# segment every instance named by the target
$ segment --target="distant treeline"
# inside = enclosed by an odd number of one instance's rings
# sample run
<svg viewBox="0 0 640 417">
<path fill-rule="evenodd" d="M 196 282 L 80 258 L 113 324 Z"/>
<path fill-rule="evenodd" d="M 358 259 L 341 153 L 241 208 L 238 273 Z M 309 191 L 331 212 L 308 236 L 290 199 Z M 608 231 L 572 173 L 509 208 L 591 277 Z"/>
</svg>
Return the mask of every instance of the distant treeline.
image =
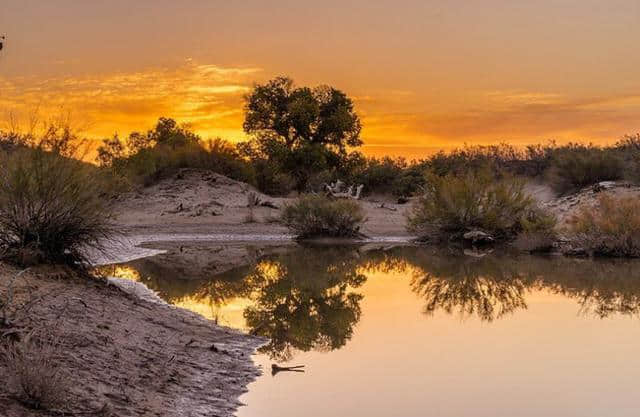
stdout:
<svg viewBox="0 0 640 417">
<path fill-rule="evenodd" d="M 390 193 L 400 197 L 415 195 L 425 184 L 425 175 L 458 175 L 481 170 L 494 172 L 498 176 L 506 174 L 535 178 L 550 184 L 559 192 L 566 193 L 600 181 L 623 179 L 632 182 L 640 182 L 640 134 L 626 136 L 614 145 L 605 147 L 578 143 L 559 145 L 553 142 L 520 148 L 507 144 L 484 146 L 467 146 L 448 152 L 443 151 L 416 161 L 391 157 L 375 158 L 367 157 L 357 149 L 362 143 L 360 136 L 362 126 L 351 99 L 341 91 L 329 86 L 321 86 L 313 88 L 296 86 L 290 78 L 279 77 L 255 87 L 245 98 L 245 119 L 243 127 L 250 139 L 236 145 L 219 138 L 204 140 L 187 126 L 169 118 L 160 118 L 155 127 L 145 132 L 134 132 L 123 138 L 116 136 L 104 140 L 98 151 L 98 164 L 123 188 L 149 185 L 181 168 L 198 168 L 211 170 L 255 186 L 263 192 L 272 195 L 286 195 L 293 191 L 304 192 L 320 190 L 324 184 L 338 179 L 350 184 L 364 184 L 364 193 Z M 0 132 L 0 149 L 26 142 L 22 136 L 14 132 Z M 66 146 L 78 138 L 59 126 L 51 131 L 67 135 Z"/>
</svg>

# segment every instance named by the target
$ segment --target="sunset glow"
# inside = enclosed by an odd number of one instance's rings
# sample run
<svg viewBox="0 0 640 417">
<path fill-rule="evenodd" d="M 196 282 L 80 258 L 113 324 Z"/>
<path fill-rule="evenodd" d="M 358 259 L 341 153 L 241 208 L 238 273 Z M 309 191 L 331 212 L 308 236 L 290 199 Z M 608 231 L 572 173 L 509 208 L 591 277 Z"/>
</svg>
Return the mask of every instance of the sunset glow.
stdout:
<svg viewBox="0 0 640 417">
<path fill-rule="evenodd" d="M 463 145 L 506 142 L 518 145 L 550 140 L 608 143 L 640 130 L 640 83 L 637 41 L 640 37 L 640 4 L 630 1 L 564 1 L 511 2 L 492 0 L 482 2 L 408 1 L 400 2 L 325 2 L 321 4 L 195 1 L 184 3 L 164 1 L 131 3 L 119 0 L 102 4 L 65 0 L 55 2 L 7 0 L 0 11 L 0 33 L 7 35 L 6 46 L 0 54 L 0 108 L 3 120 L 24 119 L 35 111 L 41 119 L 65 111 L 93 139 L 150 128 L 158 117 L 165 116 L 189 123 L 204 137 L 222 137 L 235 142 L 243 139 L 243 97 L 255 83 L 286 74 L 302 85 L 329 84 L 346 92 L 355 102 L 363 123 L 364 152 L 371 155 L 387 154 L 420 157 L 437 149 Z"/>
</svg>

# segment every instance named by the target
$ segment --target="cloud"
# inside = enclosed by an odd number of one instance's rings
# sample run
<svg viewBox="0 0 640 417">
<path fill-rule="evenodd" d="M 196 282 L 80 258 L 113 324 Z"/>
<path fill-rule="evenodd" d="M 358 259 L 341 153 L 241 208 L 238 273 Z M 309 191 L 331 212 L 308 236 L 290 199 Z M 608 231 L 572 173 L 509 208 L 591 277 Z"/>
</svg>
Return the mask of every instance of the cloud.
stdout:
<svg viewBox="0 0 640 417">
<path fill-rule="evenodd" d="M 344 89 L 352 96 L 363 121 L 363 137 L 368 149 L 413 149 L 458 146 L 464 143 L 494 143 L 504 141 L 524 144 L 556 139 L 560 142 L 584 140 L 602 143 L 615 141 L 624 134 L 640 130 L 640 92 L 599 96 L 575 96 L 546 91 L 513 90 L 467 91 L 456 97 L 445 92 L 427 96 L 418 91 L 390 87 L 386 89 L 374 88 L 353 93 Z M 30 77 L 0 78 L 0 109 L 27 114 L 37 108 L 43 117 L 66 111 L 79 120 L 91 137 L 108 137 L 116 131 L 122 135 L 152 126 L 158 117 L 165 116 L 189 123 L 204 137 L 220 136 L 232 140 L 242 140 L 243 98 L 255 81 L 263 81 L 265 75 L 260 68 L 225 67 L 198 63 L 190 59 L 178 68 L 153 68 L 137 72 L 52 78 Z"/>
<path fill-rule="evenodd" d="M 28 114 L 37 108 L 40 117 L 46 118 L 62 111 L 71 113 L 75 117 L 81 118 L 83 123 L 89 126 L 88 132 L 92 137 L 107 137 L 117 131 L 122 134 L 138 129 L 150 127 L 159 116 L 173 117 L 182 122 L 188 122 L 203 136 L 217 136 L 223 134 L 233 139 L 242 139 L 242 107 L 243 97 L 249 90 L 254 78 L 262 71 L 258 68 L 233 68 L 199 64 L 189 59 L 185 65 L 173 69 L 159 68 L 130 73 L 120 73 L 68 78 L 48 78 L 28 77 L 0 78 L 0 106 L 15 113 Z"/>
<path fill-rule="evenodd" d="M 382 113 L 379 109 L 364 114 L 365 142 L 381 145 L 394 144 L 403 145 L 446 146 L 467 143 L 496 143 L 501 141 L 524 144 L 556 139 L 560 142 L 575 141 L 592 141 L 596 143 L 610 143 L 619 139 L 622 135 L 640 130 L 640 93 L 633 94 L 587 97 L 570 97 L 560 94 L 508 90 L 484 92 L 475 95 L 469 94 L 466 107 L 440 112 L 423 112 L 400 111 Z"/>
</svg>

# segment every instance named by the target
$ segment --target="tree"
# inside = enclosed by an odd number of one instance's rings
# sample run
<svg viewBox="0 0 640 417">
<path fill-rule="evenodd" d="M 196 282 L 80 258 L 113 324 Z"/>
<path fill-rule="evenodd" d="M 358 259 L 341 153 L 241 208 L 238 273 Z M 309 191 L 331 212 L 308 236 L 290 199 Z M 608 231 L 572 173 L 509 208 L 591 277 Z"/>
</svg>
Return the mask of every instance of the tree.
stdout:
<svg viewBox="0 0 640 417">
<path fill-rule="evenodd" d="M 279 77 L 257 86 L 246 97 L 244 130 L 254 138 L 243 147 L 245 155 L 255 161 L 261 159 L 270 161 L 277 168 L 273 171 L 288 174 L 296 180 L 298 190 L 304 188 L 310 176 L 320 171 L 339 167 L 347 154 L 347 147 L 356 147 L 362 144 L 360 137 L 361 124 L 351 99 L 341 91 L 329 86 L 310 87 L 296 87 L 291 79 L 286 77 Z"/>
<path fill-rule="evenodd" d="M 354 147 L 363 144 L 360 139 L 361 125 L 358 115 L 354 111 L 353 102 L 341 91 L 329 86 L 320 86 L 312 89 L 308 87 L 296 87 L 291 79 L 286 77 L 278 77 L 262 85 L 256 85 L 251 93 L 246 98 L 244 130 L 249 134 L 277 139 L 291 149 L 308 144 L 317 144 L 334 147 L 343 153 L 348 145 Z"/>
</svg>

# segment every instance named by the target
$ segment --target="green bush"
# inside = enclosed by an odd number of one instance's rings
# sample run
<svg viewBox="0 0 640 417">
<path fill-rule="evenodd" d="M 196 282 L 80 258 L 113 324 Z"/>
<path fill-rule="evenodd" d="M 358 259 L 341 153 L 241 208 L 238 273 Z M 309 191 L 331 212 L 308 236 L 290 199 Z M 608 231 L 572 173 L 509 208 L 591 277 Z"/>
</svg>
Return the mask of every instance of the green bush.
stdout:
<svg viewBox="0 0 640 417">
<path fill-rule="evenodd" d="M 625 179 L 634 183 L 640 183 L 640 134 L 636 134 L 634 135 L 627 135 L 615 145 L 614 149 L 620 156 L 624 162 L 624 177 Z"/>
<path fill-rule="evenodd" d="M 617 180 L 623 178 L 625 167 L 619 152 L 610 148 L 600 148 L 592 145 L 570 144 L 562 147 L 555 148 L 552 152 L 551 162 L 546 174 L 549 181 L 556 190 L 562 193 L 570 192 L 602 181 Z"/>
<path fill-rule="evenodd" d="M 112 236 L 111 215 L 102 192 L 107 190 L 103 181 L 94 167 L 45 149 L 41 144 L 34 147 L 24 147 L 1 157 L 0 166 L 0 244 L 6 256 L 23 263 L 28 259 L 32 262 L 59 262 L 75 265 L 84 264 L 88 249 L 101 250 L 106 241 Z"/>
<path fill-rule="evenodd" d="M 144 134 L 136 132 L 131 133 L 125 142 L 116 137 L 104 140 L 102 145 L 98 150 L 98 162 L 109 171 L 112 177 L 122 179 L 130 185 L 142 184 L 146 186 L 153 184 L 163 177 L 170 176 L 182 168 L 193 168 L 210 170 L 237 180 L 255 184 L 255 169 L 241 157 L 235 146 L 219 138 L 204 142 L 186 126 L 179 126 L 172 119 L 160 118 L 155 128 Z"/>
<path fill-rule="evenodd" d="M 359 230 L 365 218 L 362 208 L 356 201 L 345 199 L 336 200 L 320 195 L 304 195 L 285 207 L 282 216 L 282 222 L 299 237 L 303 238 L 324 236 L 331 237 L 356 237 L 360 235 Z"/>
<path fill-rule="evenodd" d="M 427 177 L 424 192 L 414 204 L 408 216 L 408 229 L 424 240 L 460 239 L 465 232 L 473 230 L 482 230 L 497 239 L 511 239 L 524 230 L 533 231 L 553 228 L 554 220 L 537 208 L 533 200 L 525 193 L 523 181 L 509 177 L 498 179 L 486 170 L 482 170 L 476 173 L 468 173 L 462 176 L 449 175 L 441 176 L 430 173 Z"/>
<path fill-rule="evenodd" d="M 570 230 L 576 242 L 587 252 L 597 255 L 623 257 L 640 257 L 640 199 L 631 197 L 616 198 L 603 194 L 599 199 L 596 207 L 585 207 L 576 214 L 570 224 Z"/>
</svg>

